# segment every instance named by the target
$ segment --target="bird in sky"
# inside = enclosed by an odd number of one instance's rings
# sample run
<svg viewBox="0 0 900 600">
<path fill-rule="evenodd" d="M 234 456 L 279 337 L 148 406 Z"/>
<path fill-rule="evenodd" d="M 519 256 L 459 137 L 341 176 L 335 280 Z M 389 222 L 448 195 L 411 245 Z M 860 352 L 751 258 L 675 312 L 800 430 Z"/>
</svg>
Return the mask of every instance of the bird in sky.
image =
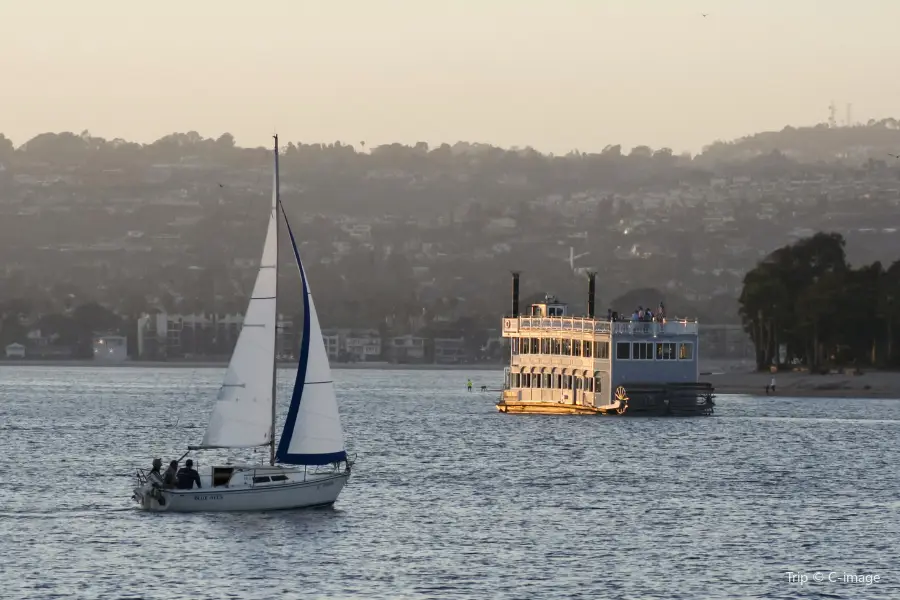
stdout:
<svg viewBox="0 0 900 600">
<path fill-rule="evenodd" d="M 900 159 L 900 155 L 893 154 L 889 153 L 888 155 L 894 158 Z"/>
<path fill-rule="evenodd" d="M 701 16 L 705 18 L 706 17 L 708 16 L 708 13 L 701 13 Z"/>
</svg>

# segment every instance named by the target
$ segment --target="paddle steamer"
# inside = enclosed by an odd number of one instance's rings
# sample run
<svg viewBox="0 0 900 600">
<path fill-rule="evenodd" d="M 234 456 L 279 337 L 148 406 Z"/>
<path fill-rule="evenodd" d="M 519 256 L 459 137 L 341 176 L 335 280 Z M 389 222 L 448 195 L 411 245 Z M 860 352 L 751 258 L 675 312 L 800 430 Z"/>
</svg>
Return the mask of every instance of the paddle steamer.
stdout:
<svg viewBox="0 0 900 600">
<path fill-rule="evenodd" d="M 621 317 L 611 312 L 602 318 L 595 315 L 595 274 L 588 274 L 588 316 L 570 316 L 568 305 L 549 295 L 541 302 L 532 304 L 524 315 L 519 312 L 519 273 L 512 273 L 512 313 L 502 319 L 502 336 L 510 339 L 510 364 L 505 370 L 504 390 L 497 406 L 499 412 L 510 413 L 637 415 L 710 415 L 714 411 L 713 386 L 699 381 L 698 350 L 698 322 L 694 319 L 666 319 L 662 317 L 649 321 Z"/>
</svg>

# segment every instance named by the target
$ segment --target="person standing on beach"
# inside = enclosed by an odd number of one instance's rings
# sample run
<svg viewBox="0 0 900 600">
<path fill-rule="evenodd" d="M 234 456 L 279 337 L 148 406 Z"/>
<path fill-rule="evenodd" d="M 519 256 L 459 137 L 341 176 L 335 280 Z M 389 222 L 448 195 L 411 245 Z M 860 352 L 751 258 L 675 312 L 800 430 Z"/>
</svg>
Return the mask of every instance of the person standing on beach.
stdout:
<svg viewBox="0 0 900 600">
<path fill-rule="evenodd" d="M 472 392 L 472 383 L 471 379 L 467 379 L 467 390 L 468 392 Z"/>
</svg>

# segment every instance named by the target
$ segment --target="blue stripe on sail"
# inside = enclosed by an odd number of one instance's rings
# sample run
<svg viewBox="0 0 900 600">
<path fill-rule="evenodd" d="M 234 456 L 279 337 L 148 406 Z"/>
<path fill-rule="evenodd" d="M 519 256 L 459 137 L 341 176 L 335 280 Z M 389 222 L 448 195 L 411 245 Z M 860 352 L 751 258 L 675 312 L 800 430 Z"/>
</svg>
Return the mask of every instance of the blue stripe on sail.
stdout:
<svg viewBox="0 0 900 600">
<path fill-rule="evenodd" d="M 318 465 L 324 465 L 332 463 L 339 462 L 346 460 L 346 451 L 339 451 L 339 452 L 319 454 L 287 454 L 283 456 L 279 455 L 279 461 L 287 464 Z"/>
<path fill-rule="evenodd" d="M 291 442 L 297 416 L 303 392 L 309 356 L 310 340 L 310 322 L 309 295 L 305 273 L 299 254 L 294 235 L 290 226 L 283 206 L 279 202 L 288 232 L 296 261 L 300 271 L 302 284 L 304 307 L 302 337 L 298 367 L 287 417 L 283 428 L 276 455 L 278 461 L 288 464 L 320 464 L 318 463 L 306 463 L 301 461 L 306 455 L 292 455 L 288 452 Z"/>
</svg>

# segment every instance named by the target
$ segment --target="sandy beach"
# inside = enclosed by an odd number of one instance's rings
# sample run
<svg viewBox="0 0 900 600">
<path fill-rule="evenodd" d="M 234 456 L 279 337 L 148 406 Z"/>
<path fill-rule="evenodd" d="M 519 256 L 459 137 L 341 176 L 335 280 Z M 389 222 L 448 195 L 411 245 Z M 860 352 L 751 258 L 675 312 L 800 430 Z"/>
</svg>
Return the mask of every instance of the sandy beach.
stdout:
<svg viewBox="0 0 900 600">
<path fill-rule="evenodd" d="M 766 386 L 770 384 L 774 376 L 776 386 L 775 393 L 770 396 L 838 398 L 877 398 L 900 399 L 900 371 L 880 371 L 864 369 L 862 375 L 840 374 L 813 374 L 801 371 L 757 372 L 753 361 L 743 360 L 734 360 L 700 359 L 700 380 L 709 382 L 714 386 L 716 395 L 729 394 L 737 394 L 759 396 L 766 396 Z"/>
<path fill-rule="evenodd" d="M 766 387 L 774 376 L 776 384 L 774 396 L 795 397 L 882 398 L 900 399 L 900 372 L 888 371 L 869 371 L 857 376 L 837 374 L 820 375 L 803 372 L 753 372 L 751 363 L 709 360 L 701 362 L 701 381 L 708 381 L 714 386 L 716 395 L 733 394 L 766 396 Z M 185 368 L 225 368 L 228 361 L 203 361 L 189 360 L 167 361 L 142 361 L 108 364 L 85 360 L 49 361 L 0 359 L 0 366 L 25 368 L 72 367 Z M 475 376 L 476 372 L 494 371 L 489 385 L 493 388 L 502 378 L 503 364 L 475 364 L 453 365 L 418 364 L 394 364 L 378 362 L 363 363 L 332 363 L 332 369 L 434 370 L 469 371 L 479 385 L 485 375 Z M 295 368 L 295 361 L 279 362 L 279 368 L 290 369 Z"/>
<path fill-rule="evenodd" d="M 866 372 L 859 376 L 835 374 L 819 375 L 800 372 L 759 373 L 755 372 L 726 372 L 701 375 L 701 380 L 708 381 L 714 385 L 716 394 L 742 394 L 758 396 L 766 396 L 766 386 L 775 378 L 776 386 L 774 396 L 805 397 L 878 398 L 887 398 L 900 399 L 900 372 Z"/>
</svg>

